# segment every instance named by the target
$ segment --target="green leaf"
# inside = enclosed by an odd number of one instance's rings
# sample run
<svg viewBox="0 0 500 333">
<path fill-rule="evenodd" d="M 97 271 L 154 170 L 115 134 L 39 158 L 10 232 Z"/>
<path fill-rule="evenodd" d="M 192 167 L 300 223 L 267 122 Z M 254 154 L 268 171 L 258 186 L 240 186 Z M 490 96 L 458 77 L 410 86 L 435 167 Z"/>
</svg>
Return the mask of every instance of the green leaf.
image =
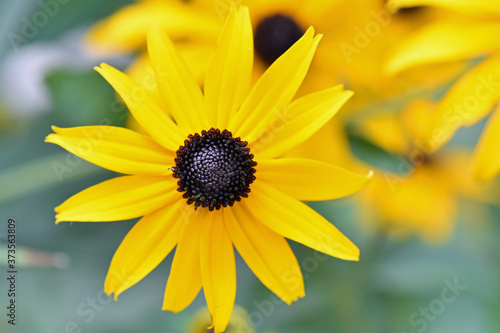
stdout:
<svg viewBox="0 0 500 333">
<path fill-rule="evenodd" d="M 404 158 L 402 162 L 402 157 L 398 157 L 393 155 L 381 148 L 367 140 L 359 136 L 350 136 L 349 140 L 352 151 L 354 155 L 363 161 L 378 168 L 386 170 L 390 172 L 398 172 L 398 168 L 404 160 Z"/>
<path fill-rule="evenodd" d="M 60 126 L 75 126 L 98 125 L 124 126 L 128 115 L 128 110 L 117 98 L 111 86 L 95 71 L 87 71 L 83 72 L 61 69 L 53 72 L 48 75 L 46 81 L 54 102 L 54 115 Z"/>
</svg>

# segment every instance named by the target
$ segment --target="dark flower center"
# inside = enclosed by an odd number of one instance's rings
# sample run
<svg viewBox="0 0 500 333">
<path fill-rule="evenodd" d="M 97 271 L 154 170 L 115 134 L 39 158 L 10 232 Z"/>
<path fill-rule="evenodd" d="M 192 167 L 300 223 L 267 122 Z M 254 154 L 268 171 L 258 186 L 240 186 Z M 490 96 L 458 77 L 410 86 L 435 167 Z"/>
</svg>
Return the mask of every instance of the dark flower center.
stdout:
<svg viewBox="0 0 500 333">
<path fill-rule="evenodd" d="M 397 12 L 395 13 L 402 17 L 409 18 L 412 16 L 418 15 L 423 11 L 425 7 L 421 6 L 417 6 L 413 7 L 407 7 L 399 8 Z"/>
<path fill-rule="evenodd" d="M 256 28 L 254 39 L 254 44 L 258 55 L 270 65 L 292 46 L 304 33 L 302 29 L 291 17 L 281 14 L 275 14 L 277 15 L 270 16 L 261 21 Z"/>
<path fill-rule="evenodd" d="M 254 175 L 257 163 L 252 160 L 254 156 L 247 147 L 247 143 L 239 138 L 233 138 L 231 132 L 212 128 L 208 131 L 203 130 L 201 134 L 189 135 L 187 139 L 177 152 L 176 164 L 173 168 L 173 176 L 178 179 L 178 192 L 184 192 L 183 197 L 187 199 L 188 204 L 195 203 L 195 209 L 200 206 L 208 207 L 210 211 L 233 205 L 235 201 L 240 201 L 242 197 L 247 197 L 250 190 L 250 185 L 256 179 Z"/>
</svg>

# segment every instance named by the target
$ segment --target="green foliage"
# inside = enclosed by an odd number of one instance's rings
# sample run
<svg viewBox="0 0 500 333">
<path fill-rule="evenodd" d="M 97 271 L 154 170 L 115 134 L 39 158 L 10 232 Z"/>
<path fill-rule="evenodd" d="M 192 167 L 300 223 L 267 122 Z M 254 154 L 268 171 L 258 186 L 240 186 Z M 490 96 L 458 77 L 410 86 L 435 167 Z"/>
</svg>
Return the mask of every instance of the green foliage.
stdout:
<svg viewBox="0 0 500 333">
<path fill-rule="evenodd" d="M 92 70 L 80 72 L 73 70 L 61 69 L 55 71 L 48 75 L 46 82 L 52 96 L 54 103 L 54 109 L 55 117 L 65 126 L 103 125 L 124 126 L 128 115 L 127 109 L 118 101 L 113 89 L 98 73 Z"/>
<path fill-rule="evenodd" d="M 64 268 L 44 267 L 25 267 L 19 272 L 18 325 L 14 330 L 1 319 L 0 332 L 63 332 L 126 333 L 149 332 L 183 333 L 190 319 L 205 302 L 202 292 L 188 309 L 178 314 L 161 311 L 162 298 L 172 259 L 172 254 L 144 279 L 121 295 L 118 303 L 101 293 L 109 264 L 119 244 L 133 225 L 134 221 L 110 223 L 64 223 L 54 226 L 54 208 L 73 194 L 116 175 L 81 160 L 60 180 L 53 171 L 53 163 L 67 164 L 68 153 L 59 147 L 42 142 L 53 124 L 64 127 L 105 124 L 124 127 L 128 112 L 107 82 L 90 68 L 84 71 L 59 67 L 47 76 L 46 85 L 53 102 L 53 109 L 47 114 L 20 120 L 3 118 L 0 122 L 0 189 L 0 251 L 5 245 L 6 220 L 14 217 L 17 223 L 18 245 L 31 251 L 62 252 L 69 256 L 72 265 Z M 361 249 L 360 262 L 348 262 L 325 256 L 294 242 L 290 242 L 301 266 L 305 281 L 306 297 L 288 306 L 278 300 L 266 289 L 237 254 L 238 292 L 236 302 L 248 310 L 258 333 L 331 333 L 387 333 L 500 332 L 500 289 L 500 244 L 497 240 L 500 224 L 484 222 L 461 213 L 455 233 L 449 243 L 434 247 L 412 238 L 405 243 L 391 240 L 380 234 L 367 232 L 367 227 L 358 221 L 351 201 L 347 198 L 330 202 L 310 203 L 311 207 L 331 221 Z M 75 27 L 85 27 L 131 1 L 121 0 L 69 0 L 27 43 L 44 40 L 54 41 L 62 34 Z M 446 282 L 456 278 L 467 287 L 463 294 L 451 303 L 425 327 L 411 324 L 410 317 L 440 297 Z M 23 23 L 20 18 L 24 16 L 30 19 L 40 8 L 39 1 L 0 1 L 1 30 L 19 34 Z M 350 144 L 356 156 L 374 166 L 396 172 L 401 160 L 359 137 L 351 137 Z M 500 207 L 490 207 L 493 221 L 500 221 Z M 4 273 L 2 264 L 6 258 L 0 258 L 0 271 Z M 0 293 L 4 296 L 4 284 L 0 284 Z M 0 49 L 8 44 L 5 39 L 0 44 Z"/>
</svg>

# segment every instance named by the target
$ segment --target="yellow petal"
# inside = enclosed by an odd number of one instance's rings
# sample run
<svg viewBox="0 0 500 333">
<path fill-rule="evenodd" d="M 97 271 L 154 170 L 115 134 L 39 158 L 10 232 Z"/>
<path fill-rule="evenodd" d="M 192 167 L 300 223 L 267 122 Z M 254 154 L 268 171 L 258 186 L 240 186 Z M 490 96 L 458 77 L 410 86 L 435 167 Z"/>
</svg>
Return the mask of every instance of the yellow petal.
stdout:
<svg viewBox="0 0 500 333">
<path fill-rule="evenodd" d="M 379 214 L 378 219 L 385 222 L 383 226 L 388 232 L 393 233 L 405 234 L 418 233 L 427 240 L 433 242 L 442 242 L 449 238 L 453 230 L 453 226 L 457 213 L 457 201 L 450 186 L 455 180 L 448 179 L 448 172 L 434 166 L 423 165 L 415 169 L 413 174 L 402 180 L 400 175 L 392 175 L 388 173 L 381 175 L 372 183 L 375 187 L 372 195 L 367 203 L 377 205 L 376 209 Z"/>
<path fill-rule="evenodd" d="M 180 38 L 188 36 L 192 37 L 212 40 L 216 39 L 221 27 L 221 23 L 217 16 L 204 14 L 194 10 L 191 6 L 179 3 L 181 1 L 158 1 L 150 2 L 146 1 L 125 7 L 109 17 L 101 21 L 91 28 L 87 36 L 87 43 L 93 48 L 97 48 L 99 52 L 114 53 L 131 52 L 145 45 L 147 28 L 154 22 L 158 22 L 169 34 L 173 38 Z"/>
<path fill-rule="evenodd" d="M 259 158 L 264 159 L 278 157 L 290 149 L 307 140 L 336 114 L 341 107 L 353 94 L 351 91 L 342 91 L 343 87 L 340 85 L 322 91 L 305 96 L 293 102 L 287 107 L 274 114 L 274 118 L 269 126 L 256 137 L 254 141 L 249 143 L 253 152 L 258 153 Z"/>
<path fill-rule="evenodd" d="M 131 79 L 125 74 L 114 68 L 106 64 L 101 64 L 101 68 L 97 67 L 95 68 L 113 87 L 116 90 L 127 105 L 134 117 L 144 129 L 153 139 L 166 148 L 172 151 L 176 151 L 183 142 L 185 137 L 180 132 L 177 126 L 160 107 L 156 101 L 154 100 L 146 89 Z"/>
<path fill-rule="evenodd" d="M 364 188 L 367 184 L 372 176 L 372 171 L 367 175 L 360 175 L 339 167 L 322 162 L 308 159 L 298 158 L 282 158 L 279 159 L 259 161 L 257 169 L 257 176 L 259 180 L 274 187 L 279 190 L 299 200 L 310 201 L 316 201 L 336 199 L 342 197 L 352 194 Z"/>
<path fill-rule="evenodd" d="M 125 73 L 130 78 L 144 87 L 147 87 L 147 90 L 150 95 L 158 104 L 163 110 L 168 113 L 167 107 L 164 104 L 163 98 L 162 98 L 157 84 L 155 75 L 150 59 L 147 49 L 142 51 L 126 69 Z M 139 132 L 144 133 L 144 130 L 139 131 L 137 128 L 131 127 L 127 123 L 127 127 L 131 129 Z M 138 125 L 133 117 L 129 117 L 127 121 L 134 121 L 136 126 Z"/>
<path fill-rule="evenodd" d="M 227 231 L 234 245 L 247 264 L 257 277 L 261 280 L 263 284 L 281 298 L 287 305 L 305 295 L 302 275 L 296 258 L 286 240 L 281 236 L 272 231 L 260 222 L 256 220 L 254 216 L 246 211 L 243 206 L 237 204 L 231 209 L 224 209 L 224 223 Z"/>
<path fill-rule="evenodd" d="M 202 221 L 203 227 L 200 245 L 201 272 L 204 292 L 208 307 L 212 317 L 212 325 L 215 333 L 219 333 L 224 332 L 229 321 L 234 304 L 236 293 L 236 274 L 235 261 L 232 243 L 225 229 L 223 222 L 223 218 L 220 211 L 208 213 L 207 219 Z"/>
<path fill-rule="evenodd" d="M 183 203 L 180 199 L 177 203 L 172 204 L 153 213 L 147 215 L 138 221 L 128 233 L 120 245 L 113 257 L 105 282 L 104 290 L 108 295 L 114 292 L 115 301 L 121 293 L 135 284 L 157 267 L 176 245 L 181 227 L 182 223 L 179 223 L 179 207 Z"/>
<path fill-rule="evenodd" d="M 180 55 L 182 59 L 184 59 L 191 72 L 195 78 L 199 86 L 203 85 L 208 68 L 209 62 L 209 58 L 206 56 L 212 52 L 213 52 L 213 43 L 188 43 L 184 44 L 180 44 L 175 46 Z"/>
<path fill-rule="evenodd" d="M 160 26 L 154 25 L 148 30 L 148 50 L 155 76 L 161 96 L 162 96 L 168 111 L 173 117 L 184 135 L 193 134 L 199 132 L 206 127 L 203 114 L 203 95 L 193 75 L 187 66 L 178 54 L 172 42 L 167 36 Z"/>
<path fill-rule="evenodd" d="M 176 43 L 175 48 L 181 58 L 187 66 L 194 77 L 199 86 L 203 85 L 209 62 L 207 55 L 213 51 L 213 43 Z M 163 99 L 160 95 L 157 85 L 155 75 L 147 50 L 145 50 L 127 67 L 126 74 L 128 75 L 137 82 L 148 87 L 148 90 L 152 96 L 159 103 L 163 105 Z"/>
<path fill-rule="evenodd" d="M 440 155 L 446 154 L 441 164 L 445 164 L 443 167 L 449 182 L 459 196 L 469 199 L 474 202 L 474 205 L 479 205 L 486 203 L 500 206 L 500 177 L 489 180 L 482 171 L 484 169 L 489 169 L 489 166 L 482 169 L 475 173 L 476 177 L 472 177 L 468 174 L 464 174 L 464 166 L 477 163 L 478 156 L 478 151 L 475 152 L 475 156 L 471 158 L 471 154 L 469 149 L 465 148 L 458 149 L 454 147 L 453 150 L 447 150 Z M 489 155 L 489 161 L 484 160 L 486 164 L 496 159 L 498 155 L 493 156 Z M 494 118 L 491 118 L 487 128 L 491 126 Z M 490 181 L 478 181 L 478 179 L 487 179 Z M 481 212 L 484 208 L 478 208 Z M 484 134 L 480 141 L 484 139 Z"/>
<path fill-rule="evenodd" d="M 287 105 L 293 97 L 301 84 L 306 74 L 320 39 L 321 35 L 314 37 L 314 30 L 311 26 L 306 32 L 302 38 L 297 41 L 294 45 L 272 64 L 257 82 L 244 102 L 240 109 L 231 120 L 229 128 L 246 141 L 252 141 L 262 133 L 263 129 L 267 128 L 271 120 L 276 117 L 275 114 L 281 112 Z"/>
<path fill-rule="evenodd" d="M 230 119 L 235 113 L 247 95 L 250 84 L 252 70 L 253 56 L 253 43 L 252 28 L 247 7 L 241 7 L 237 10 L 232 7 L 231 12 L 219 37 L 217 47 L 211 59 L 205 81 L 204 89 L 207 117 L 210 117 L 211 123 L 218 128 L 223 129 L 227 128 Z"/>
<path fill-rule="evenodd" d="M 248 211 L 252 213 L 259 220 L 272 230 L 285 237 L 296 241 L 316 250 L 341 259 L 350 260 L 359 260 L 359 251 L 357 247 L 335 227 L 312 209 L 303 203 L 277 190 L 261 181 L 257 177 L 257 181 L 252 184 L 252 190 L 248 197 L 242 201 Z"/>
<path fill-rule="evenodd" d="M 313 159 L 335 165 L 352 170 L 365 172 L 366 168 L 360 169 L 360 163 L 356 161 L 351 151 L 343 123 L 339 119 L 333 118 L 308 139 L 302 143 L 283 154 L 282 157 L 297 157 Z M 328 145 L 324 144 L 328 141 Z"/>
<path fill-rule="evenodd" d="M 171 203 L 172 203 L 182 196 L 176 191 L 177 185 L 177 180 L 171 176 L 162 177 L 141 175 L 133 175 L 114 178 L 88 188 L 72 196 L 59 206 L 55 208 L 56 213 L 56 223 L 63 221 L 93 221 L 91 222 L 124 220 L 143 216 Z"/>
<path fill-rule="evenodd" d="M 473 0 L 475 1 L 467 0 L 390 0 L 387 5 L 392 11 L 401 8 L 406 8 L 420 6 L 431 6 L 440 7 L 453 10 L 467 14 L 483 14 L 487 15 L 493 13 L 500 14 L 500 3 L 496 0 Z"/>
<path fill-rule="evenodd" d="M 478 179 L 484 180 L 491 179 L 500 172 L 500 107 L 497 107 L 496 110 L 489 121 L 478 144 L 472 164 L 472 168 L 475 175 Z"/>
<path fill-rule="evenodd" d="M 356 134 L 368 139 L 370 142 L 375 144 L 386 151 L 396 155 L 404 155 L 411 149 L 410 145 L 414 143 L 409 138 L 408 130 L 402 123 L 400 117 L 396 117 L 393 113 L 374 113 L 373 115 L 367 116 L 356 124 Z"/>
<path fill-rule="evenodd" d="M 431 64 L 454 61 L 473 58 L 487 53 L 500 47 L 500 40 L 490 37 L 500 34 L 500 23 L 493 21 L 478 21 L 462 18 L 451 18 L 428 25 L 403 41 L 395 49 L 391 54 L 385 66 L 386 73 L 394 74 L 402 71 L 406 69 L 420 65 Z"/>
<path fill-rule="evenodd" d="M 201 289 L 202 285 L 200 265 L 200 239 L 202 228 L 202 224 L 206 218 L 207 209 L 200 209 L 196 211 L 184 202 L 180 209 L 185 213 L 181 215 L 180 224 L 183 226 L 179 238 L 169 277 L 166 287 L 164 300 L 162 309 L 174 312 L 179 312 L 186 308 L 194 300 Z"/>
<path fill-rule="evenodd" d="M 497 101 L 500 94 L 500 56 L 495 56 L 486 60 L 465 75 L 456 83 L 452 87 L 443 98 L 434 111 L 432 116 L 433 120 L 428 134 L 428 142 L 424 142 L 428 150 L 436 150 L 449 141 L 459 127 L 464 126 L 471 126 L 487 115 Z"/>
<path fill-rule="evenodd" d="M 45 141 L 59 145 L 70 152 L 92 163 L 113 171 L 126 174 L 139 174 L 162 175 L 170 174 L 169 168 L 172 166 L 175 155 L 158 144 L 149 137 L 124 128 L 105 126 L 91 126 L 77 127 L 64 129 L 53 126 L 52 128 L 56 134 L 49 134 Z"/>
</svg>

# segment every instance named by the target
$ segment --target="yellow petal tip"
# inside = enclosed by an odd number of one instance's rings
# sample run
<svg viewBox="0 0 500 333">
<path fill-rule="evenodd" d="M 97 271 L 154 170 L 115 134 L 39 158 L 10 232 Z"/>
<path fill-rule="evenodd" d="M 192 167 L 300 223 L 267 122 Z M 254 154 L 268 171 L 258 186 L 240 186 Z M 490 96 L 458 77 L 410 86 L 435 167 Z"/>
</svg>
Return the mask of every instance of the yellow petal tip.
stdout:
<svg viewBox="0 0 500 333">
<path fill-rule="evenodd" d="M 356 253 L 351 256 L 350 256 L 344 260 L 355 261 L 359 261 L 360 257 L 360 255 L 359 248 L 358 250 L 356 246 Z"/>
<path fill-rule="evenodd" d="M 95 66 L 94 69 L 100 73 L 101 71 L 105 70 L 110 67 L 112 67 L 106 63 L 100 63 L 100 65 L 99 66 Z"/>
<path fill-rule="evenodd" d="M 310 26 L 306 31 L 304 34 L 304 36 L 307 35 L 311 35 L 312 38 L 313 34 L 314 36 L 315 30 L 313 26 Z"/>
<path fill-rule="evenodd" d="M 112 288 L 111 288 L 105 284 L 104 288 L 104 292 L 105 292 L 107 296 L 110 296 L 113 292 Z"/>
<path fill-rule="evenodd" d="M 51 134 L 47 135 L 44 140 L 44 142 L 51 143 L 53 143 L 52 137 L 53 139 L 54 135 L 52 132 Z"/>
<path fill-rule="evenodd" d="M 174 313 L 178 313 L 184 309 L 179 309 L 173 306 L 168 304 L 164 304 L 162 307 L 162 311 L 168 311 Z"/>
</svg>

